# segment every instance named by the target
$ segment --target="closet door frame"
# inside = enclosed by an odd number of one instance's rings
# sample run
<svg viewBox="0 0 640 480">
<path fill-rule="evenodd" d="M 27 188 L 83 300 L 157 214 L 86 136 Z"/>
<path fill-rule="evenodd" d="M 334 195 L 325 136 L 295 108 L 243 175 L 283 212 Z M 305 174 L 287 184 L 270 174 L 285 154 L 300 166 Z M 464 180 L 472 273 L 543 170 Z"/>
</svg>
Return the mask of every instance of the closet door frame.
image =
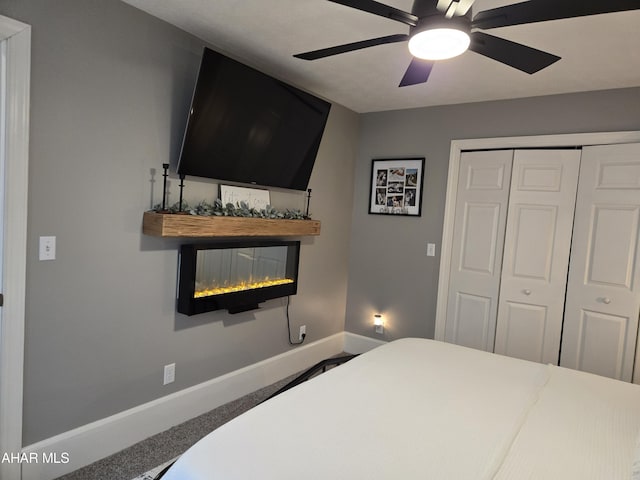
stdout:
<svg viewBox="0 0 640 480">
<path fill-rule="evenodd" d="M 565 147 L 633 143 L 640 142 L 640 131 L 623 132 L 588 133 L 509 137 L 502 137 L 479 139 L 467 139 L 453 140 L 451 144 L 442 239 L 434 338 L 441 341 L 445 340 L 445 328 L 447 313 L 447 301 L 449 294 L 450 273 L 458 179 L 462 152 L 472 150 Z"/>
</svg>

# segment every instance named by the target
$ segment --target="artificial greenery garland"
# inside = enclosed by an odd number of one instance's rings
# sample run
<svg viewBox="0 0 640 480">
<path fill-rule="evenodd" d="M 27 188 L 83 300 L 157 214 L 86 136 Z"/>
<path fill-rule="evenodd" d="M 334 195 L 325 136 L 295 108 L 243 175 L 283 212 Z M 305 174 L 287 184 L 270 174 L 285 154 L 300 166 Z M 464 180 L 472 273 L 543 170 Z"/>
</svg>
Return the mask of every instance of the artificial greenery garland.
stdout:
<svg viewBox="0 0 640 480">
<path fill-rule="evenodd" d="M 304 220 L 311 218 L 300 210 L 292 210 L 288 209 L 284 211 L 278 210 L 268 205 L 263 209 L 250 208 L 247 203 L 242 201 L 236 204 L 228 203 L 224 206 L 221 200 L 216 199 L 213 205 L 203 201 L 194 207 L 190 207 L 186 202 L 182 202 L 182 211 L 178 202 L 166 209 L 170 213 L 187 213 L 192 215 L 207 216 L 221 216 L 272 219 L 287 219 Z M 156 205 L 153 210 L 159 213 L 163 212 L 161 205 Z"/>
</svg>

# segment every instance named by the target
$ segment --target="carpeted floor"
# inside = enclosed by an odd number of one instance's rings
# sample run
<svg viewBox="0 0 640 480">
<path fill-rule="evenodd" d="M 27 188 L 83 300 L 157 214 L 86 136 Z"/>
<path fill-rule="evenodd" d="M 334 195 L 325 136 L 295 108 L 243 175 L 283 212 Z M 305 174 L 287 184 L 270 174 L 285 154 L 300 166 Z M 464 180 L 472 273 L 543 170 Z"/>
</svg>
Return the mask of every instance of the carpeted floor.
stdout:
<svg viewBox="0 0 640 480">
<path fill-rule="evenodd" d="M 58 478 L 57 480 L 131 480 L 158 466 L 175 458 L 181 454 L 198 440 L 218 427 L 261 402 L 297 376 L 290 377 L 217 408 L 209 412 L 147 439 L 111 456 L 71 473 Z"/>
</svg>

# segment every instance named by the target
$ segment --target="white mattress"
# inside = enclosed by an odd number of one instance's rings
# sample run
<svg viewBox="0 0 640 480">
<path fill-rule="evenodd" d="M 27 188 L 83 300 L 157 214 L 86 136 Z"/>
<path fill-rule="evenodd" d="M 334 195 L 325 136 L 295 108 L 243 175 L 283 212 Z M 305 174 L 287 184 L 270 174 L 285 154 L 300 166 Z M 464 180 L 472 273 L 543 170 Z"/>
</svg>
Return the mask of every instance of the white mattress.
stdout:
<svg viewBox="0 0 640 480">
<path fill-rule="evenodd" d="M 640 430 L 640 387 L 603 377 L 557 367 L 550 367 L 550 380 L 541 392 L 540 397 L 530 412 L 495 478 L 500 480 L 513 479 L 600 479 L 605 480 L 630 479 L 636 446 L 636 439 Z"/>
<path fill-rule="evenodd" d="M 425 339 L 403 339 L 384 345 L 284 393 L 225 424 L 191 447 L 164 476 L 163 480 L 332 479 L 526 479 L 630 479 L 636 436 L 640 428 L 640 387 L 574 371 L 523 361 Z"/>
</svg>

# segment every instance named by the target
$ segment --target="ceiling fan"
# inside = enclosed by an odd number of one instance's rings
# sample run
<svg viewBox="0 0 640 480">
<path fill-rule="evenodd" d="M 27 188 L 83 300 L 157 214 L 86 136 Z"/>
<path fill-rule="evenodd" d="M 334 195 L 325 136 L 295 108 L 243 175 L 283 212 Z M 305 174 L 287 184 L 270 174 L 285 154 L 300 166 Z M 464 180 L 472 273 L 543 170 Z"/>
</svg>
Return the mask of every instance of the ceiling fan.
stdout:
<svg viewBox="0 0 640 480">
<path fill-rule="evenodd" d="M 305 60 L 314 60 L 378 45 L 408 41 L 408 46 L 413 58 L 400 83 L 400 87 L 425 83 L 428 79 L 435 61 L 454 57 L 470 50 L 527 73 L 532 74 L 543 69 L 560 60 L 558 56 L 479 31 L 493 28 L 600 14 L 640 9 L 640 0 L 531 0 L 483 11 L 472 17 L 471 8 L 475 0 L 414 0 L 411 13 L 371 0 L 329 0 L 329 1 L 393 20 L 410 26 L 409 34 L 395 34 L 297 54 L 293 56 Z"/>
</svg>

